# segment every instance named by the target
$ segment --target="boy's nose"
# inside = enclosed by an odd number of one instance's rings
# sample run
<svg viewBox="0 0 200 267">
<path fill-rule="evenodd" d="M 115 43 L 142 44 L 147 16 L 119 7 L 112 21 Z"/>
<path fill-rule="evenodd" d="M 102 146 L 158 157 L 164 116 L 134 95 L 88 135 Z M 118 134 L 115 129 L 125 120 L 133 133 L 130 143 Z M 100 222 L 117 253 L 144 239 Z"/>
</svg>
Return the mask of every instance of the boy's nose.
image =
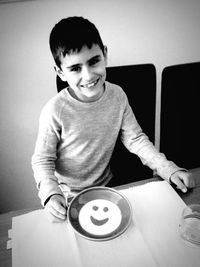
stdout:
<svg viewBox="0 0 200 267">
<path fill-rule="evenodd" d="M 90 81 L 92 77 L 92 72 L 90 68 L 86 67 L 82 69 L 82 78 L 86 81 Z"/>
</svg>

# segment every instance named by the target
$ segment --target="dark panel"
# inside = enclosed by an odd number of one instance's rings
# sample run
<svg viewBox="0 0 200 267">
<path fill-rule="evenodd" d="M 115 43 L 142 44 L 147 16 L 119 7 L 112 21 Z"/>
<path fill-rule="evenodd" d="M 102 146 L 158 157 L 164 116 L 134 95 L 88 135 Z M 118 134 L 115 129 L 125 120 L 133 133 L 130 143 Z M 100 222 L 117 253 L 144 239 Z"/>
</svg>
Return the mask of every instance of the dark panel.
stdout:
<svg viewBox="0 0 200 267">
<path fill-rule="evenodd" d="M 107 80 L 121 86 L 127 95 L 129 102 L 138 121 L 144 132 L 149 136 L 150 140 L 154 143 L 155 131 L 155 112 L 156 90 L 156 71 L 154 65 L 150 64 L 144 64 L 140 65 L 135 65 L 123 66 L 111 67 L 107 68 Z M 114 174 L 116 179 L 112 181 L 111 185 L 115 185 L 122 184 L 149 178 L 153 176 L 153 172 L 147 167 L 142 164 L 139 158 L 135 155 L 130 153 L 123 145 L 119 138 L 118 138 L 111 162 L 111 168 Z"/>
<path fill-rule="evenodd" d="M 56 82 L 57 90 L 58 93 L 63 89 L 67 87 L 68 87 L 68 83 L 67 82 L 63 82 L 57 74 L 56 78 Z"/>
<path fill-rule="evenodd" d="M 166 67 L 163 71 L 162 76 L 161 112 L 161 134 L 160 147 L 161 151 L 165 153 L 167 157 L 171 159 L 179 165 L 189 169 L 191 168 L 200 167 L 200 159 L 199 155 L 200 149 L 200 129 L 199 125 L 200 109 L 200 99 L 199 95 L 200 87 L 200 64 L 198 61 L 197 63 L 193 63 L 171 66 Z"/>
</svg>

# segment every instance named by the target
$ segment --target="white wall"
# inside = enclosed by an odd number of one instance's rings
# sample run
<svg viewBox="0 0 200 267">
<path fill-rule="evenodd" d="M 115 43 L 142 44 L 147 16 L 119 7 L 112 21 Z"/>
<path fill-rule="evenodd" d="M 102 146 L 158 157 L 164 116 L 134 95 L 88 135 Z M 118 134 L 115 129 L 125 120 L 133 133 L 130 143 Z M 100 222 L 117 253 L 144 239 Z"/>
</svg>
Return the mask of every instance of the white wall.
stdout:
<svg viewBox="0 0 200 267">
<path fill-rule="evenodd" d="M 108 47 L 109 66 L 130 64 L 151 63 L 156 65 L 158 78 L 157 99 L 157 125 L 156 129 L 157 147 L 159 142 L 159 116 L 160 104 L 159 100 L 160 94 L 160 75 L 163 68 L 167 65 L 197 61 L 200 61 L 200 1 L 190 0 L 120 0 L 87 0 L 83 1 L 79 0 L 53 1 L 34 1 L 9 4 L 0 4 L 0 212 L 37 206 L 39 202 L 32 173 L 30 162 L 34 147 L 38 125 L 38 119 L 41 108 L 48 99 L 56 93 L 55 76 L 52 65 L 53 61 L 48 46 L 48 39 L 50 30 L 61 18 L 73 15 L 81 15 L 86 17 L 96 24 L 105 43 Z"/>
</svg>

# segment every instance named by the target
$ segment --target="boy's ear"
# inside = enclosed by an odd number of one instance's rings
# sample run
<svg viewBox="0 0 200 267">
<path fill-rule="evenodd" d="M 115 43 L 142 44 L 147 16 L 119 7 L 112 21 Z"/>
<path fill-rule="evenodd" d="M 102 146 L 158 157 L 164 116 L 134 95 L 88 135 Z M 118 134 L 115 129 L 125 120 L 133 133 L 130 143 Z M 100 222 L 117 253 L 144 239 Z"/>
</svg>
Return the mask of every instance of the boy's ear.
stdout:
<svg viewBox="0 0 200 267">
<path fill-rule="evenodd" d="M 59 76 L 62 81 L 66 82 L 67 81 L 64 74 L 63 75 L 63 71 L 56 65 L 54 65 L 54 70 L 55 70 L 57 75 Z"/>
</svg>

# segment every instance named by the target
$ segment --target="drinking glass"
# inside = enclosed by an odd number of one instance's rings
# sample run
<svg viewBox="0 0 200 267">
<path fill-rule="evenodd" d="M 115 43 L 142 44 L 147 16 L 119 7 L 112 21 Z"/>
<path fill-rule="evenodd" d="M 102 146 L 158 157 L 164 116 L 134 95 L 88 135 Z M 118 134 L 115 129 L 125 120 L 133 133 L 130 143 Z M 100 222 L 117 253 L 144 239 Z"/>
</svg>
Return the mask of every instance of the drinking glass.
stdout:
<svg viewBox="0 0 200 267">
<path fill-rule="evenodd" d="M 184 209 L 181 216 L 181 221 L 179 227 L 180 236 L 184 239 L 184 240 L 196 245 L 200 246 L 200 204 L 191 204 L 193 205 L 189 205 L 185 208 Z"/>
</svg>

